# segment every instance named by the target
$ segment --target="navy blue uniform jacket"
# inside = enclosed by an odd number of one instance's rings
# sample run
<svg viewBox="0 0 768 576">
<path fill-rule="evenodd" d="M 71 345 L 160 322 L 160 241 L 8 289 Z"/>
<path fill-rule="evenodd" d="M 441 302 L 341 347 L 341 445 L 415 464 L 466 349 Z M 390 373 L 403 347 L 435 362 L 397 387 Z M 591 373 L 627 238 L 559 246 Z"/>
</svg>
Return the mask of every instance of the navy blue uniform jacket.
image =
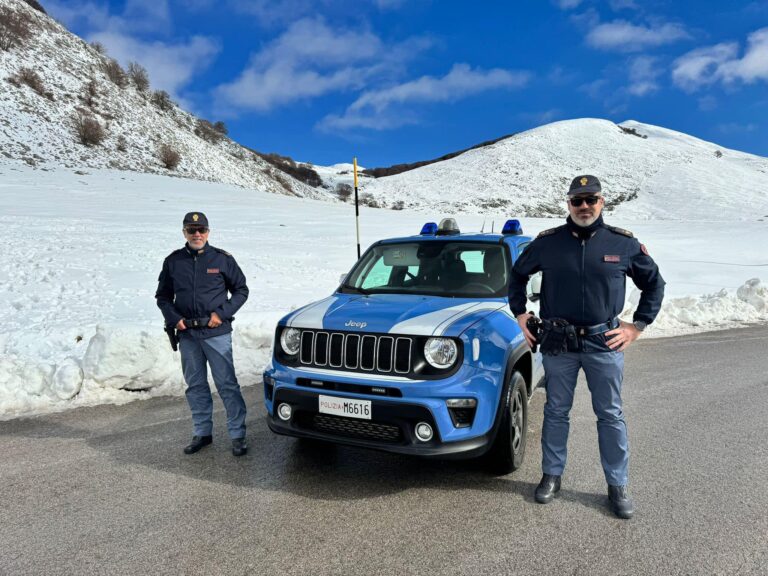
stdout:
<svg viewBox="0 0 768 576">
<path fill-rule="evenodd" d="M 665 284 L 654 261 L 631 233 L 605 225 L 598 227 L 592 237 L 582 240 L 574 236 L 567 224 L 540 234 L 516 261 L 511 276 L 509 299 L 511 311 L 516 317 L 526 311 L 526 288 L 530 276 L 540 271 L 542 275 L 540 317 L 546 319 L 561 318 L 576 326 L 591 326 L 610 321 L 623 311 L 626 291 L 626 277 L 629 276 L 641 291 L 641 297 L 633 318 L 651 324 L 660 310 Z"/>
<path fill-rule="evenodd" d="M 216 328 L 188 329 L 182 333 L 199 338 L 207 338 L 231 332 L 234 315 L 247 300 L 249 292 L 244 275 L 232 255 L 223 250 L 213 247 L 207 244 L 200 251 L 192 250 L 188 245 L 170 254 L 164 261 L 155 298 L 168 326 L 175 326 L 182 318 L 201 318 L 210 316 L 213 311 L 221 318 L 222 324 Z"/>
</svg>

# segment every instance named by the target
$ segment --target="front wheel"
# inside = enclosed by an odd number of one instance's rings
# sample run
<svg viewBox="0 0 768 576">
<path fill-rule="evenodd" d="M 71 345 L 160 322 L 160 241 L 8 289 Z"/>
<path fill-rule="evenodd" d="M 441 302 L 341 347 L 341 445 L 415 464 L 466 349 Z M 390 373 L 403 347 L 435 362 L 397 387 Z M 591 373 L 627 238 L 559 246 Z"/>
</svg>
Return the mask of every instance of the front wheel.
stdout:
<svg viewBox="0 0 768 576">
<path fill-rule="evenodd" d="M 515 371 L 511 375 L 501 407 L 502 413 L 498 431 L 491 447 L 487 455 L 489 469 L 496 474 L 508 474 L 520 468 L 524 459 L 527 434 L 527 420 L 528 412 L 527 391 L 525 381 L 521 374 Z"/>
</svg>

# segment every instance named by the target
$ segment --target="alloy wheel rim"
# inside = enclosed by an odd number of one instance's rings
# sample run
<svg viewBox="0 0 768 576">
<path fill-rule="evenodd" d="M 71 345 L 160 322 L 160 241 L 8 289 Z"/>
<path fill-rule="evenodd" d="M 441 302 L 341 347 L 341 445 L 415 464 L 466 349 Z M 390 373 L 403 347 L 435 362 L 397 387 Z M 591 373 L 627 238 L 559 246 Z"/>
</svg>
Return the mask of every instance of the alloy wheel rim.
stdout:
<svg viewBox="0 0 768 576">
<path fill-rule="evenodd" d="M 522 396 L 519 390 L 513 395 L 510 409 L 511 413 L 512 448 L 514 453 L 518 453 L 521 447 L 522 441 L 523 411 Z"/>
</svg>

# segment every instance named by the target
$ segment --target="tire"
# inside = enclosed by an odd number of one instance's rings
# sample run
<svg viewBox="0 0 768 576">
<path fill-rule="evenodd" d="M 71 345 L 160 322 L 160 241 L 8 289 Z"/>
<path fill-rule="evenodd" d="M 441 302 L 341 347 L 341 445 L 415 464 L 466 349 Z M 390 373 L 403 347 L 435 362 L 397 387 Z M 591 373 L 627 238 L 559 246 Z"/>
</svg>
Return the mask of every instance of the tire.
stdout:
<svg viewBox="0 0 768 576">
<path fill-rule="evenodd" d="M 519 372 L 514 371 L 510 376 L 500 408 L 502 411 L 500 423 L 493 443 L 486 457 L 489 470 L 495 474 L 506 475 L 520 468 L 524 460 L 527 435 L 528 405 L 527 390 L 525 380 Z"/>
</svg>

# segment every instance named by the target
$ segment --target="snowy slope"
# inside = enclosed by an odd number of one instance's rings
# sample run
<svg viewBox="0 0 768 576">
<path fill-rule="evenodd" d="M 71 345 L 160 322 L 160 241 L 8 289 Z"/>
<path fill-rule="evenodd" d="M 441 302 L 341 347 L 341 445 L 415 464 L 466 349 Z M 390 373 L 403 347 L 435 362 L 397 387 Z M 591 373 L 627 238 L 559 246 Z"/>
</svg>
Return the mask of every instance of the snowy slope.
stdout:
<svg viewBox="0 0 768 576">
<path fill-rule="evenodd" d="M 33 35 L 23 46 L 14 48 L 9 52 L 0 51 L 0 151 L 6 158 L 21 159 L 32 165 L 83 168 L 109 168 L 166 174 L 229 184 L 281 194 L 317 198 L 331 198 L 326 191 L 312 188 L 275 169 L 254 154 L 228 139 L 213 145 L 194 134 L 197 118 L 175 106 L 164 112 L 150 102 L 150 95 L 131 86 L 121 89 L 109 80 L 103 70 L 104 57 L 83 40 L 68 31 L 48 16 L 36 11 L 20 0 L 0 0 L 0 4 L 28 14 L 33 22 Z M 98 121 L 107 128 L 108 137 L 100 146 L 88 147 L 78 143 L 73 130 L 73 120 L 77 109 L 87 109 L 81 97 L 85 85 L 93 77 L 99 86 L 95 110 Z M 6 80 L 23 68 L 29 68 L 41 75 L 45 88 L 54 96 L 52 101 L 23 84 L 19 88 Z M 171 145 L 181 153 L 182 161 L 173 173 L 163 167 L 157 157 L 157 150 L 163 144 Z M 118 140 L 121 136 L 125 141 L 125 151 L 118 150 Z"/>
<path fill-rule="evenodd" d="M 252 295 L 235 320 L 235 356 L 241 383 L 256 384 L 268 359 L 276 321 L 290 310 L 331 293 L 356 258 L 353 206 L 243 190 L 232 186 L 110 170 L 34 169 L 22 163 L 0 160 L 0 224 L 8 240 L 0 264 L 0 309 L 7 311 L 0 329 L 0 418 L 106 402 L 123 402 L 158 394 L 183 393 L 178 353 L 172 353 L 162 330 L 162 318 L 153 298 L 163 257 L 182 245 L 181 218 L 189 210 L 203 210 L 212 222 L 211 243 L 233 252 L 246 275 Z M 768 280 L 765 247 L 768 243 L 768 225 L 764 222 L 657 222 L 610 217 L 609 222 L 630 229 L 649 247 L 667 281 L 667 299 L 659 317 L 644 338 L 734 326 L 747 322 L 768 321 L 768 290 L 758 279 Z M 416 233 L 424 223 L 445 216 L 436 210 L 424 213 L 361 208 L 362 248 L 381 238 Z M 558 224 L 562 220 L 522 219 L 523 227 L 530 235 Z M 457 220 L 464 231 L 479 231 L 485 216 L 460 216 Z M 489 212 L 486 230 L 494 218 L 497 230 L 505 215 Z M 626 315 L 638 294 L 630 289 Z"/>
<path fill-rule="evenodd" d="M 573 176 L 585 173 L 597 175 L 603 183 L 610 214 L 613 205 L 620 204 L 615 214 L 638 219 L 714 220 L 726 213 L 730 219 L 754 220 L 768 215 L 768 159 L 723 148 L 681 133 L 632 121 L 617 125 L 607 120 L 580 119 L 552 123 L 516 135 L 489 146 L 469 151 L 457 157 L 397 175 L 370 181 L 363 187 L 383 205 L 390 206 L 401 199 L 407 207 L 430 207 L 449 212 L 485 213 L 491 209 L 513 215 L 546 216 L 565 214 L 564 195 Z"/>
<path fill-rule="evenodd" d="M 323 182 L 323 186 L 333 192 L 338 184 L 346 184 L 350 186 L 354 186 L 354 165 L 351 163 L 340 163 L 329 166 L 324 166 L 307 163 L 310 167 L 318 173 Z M 358 165 L 358 185 L 361 189 L 367 181 L 371 181 L 373 178 L 363 173 L 364 167 Z"/>
</svg>

